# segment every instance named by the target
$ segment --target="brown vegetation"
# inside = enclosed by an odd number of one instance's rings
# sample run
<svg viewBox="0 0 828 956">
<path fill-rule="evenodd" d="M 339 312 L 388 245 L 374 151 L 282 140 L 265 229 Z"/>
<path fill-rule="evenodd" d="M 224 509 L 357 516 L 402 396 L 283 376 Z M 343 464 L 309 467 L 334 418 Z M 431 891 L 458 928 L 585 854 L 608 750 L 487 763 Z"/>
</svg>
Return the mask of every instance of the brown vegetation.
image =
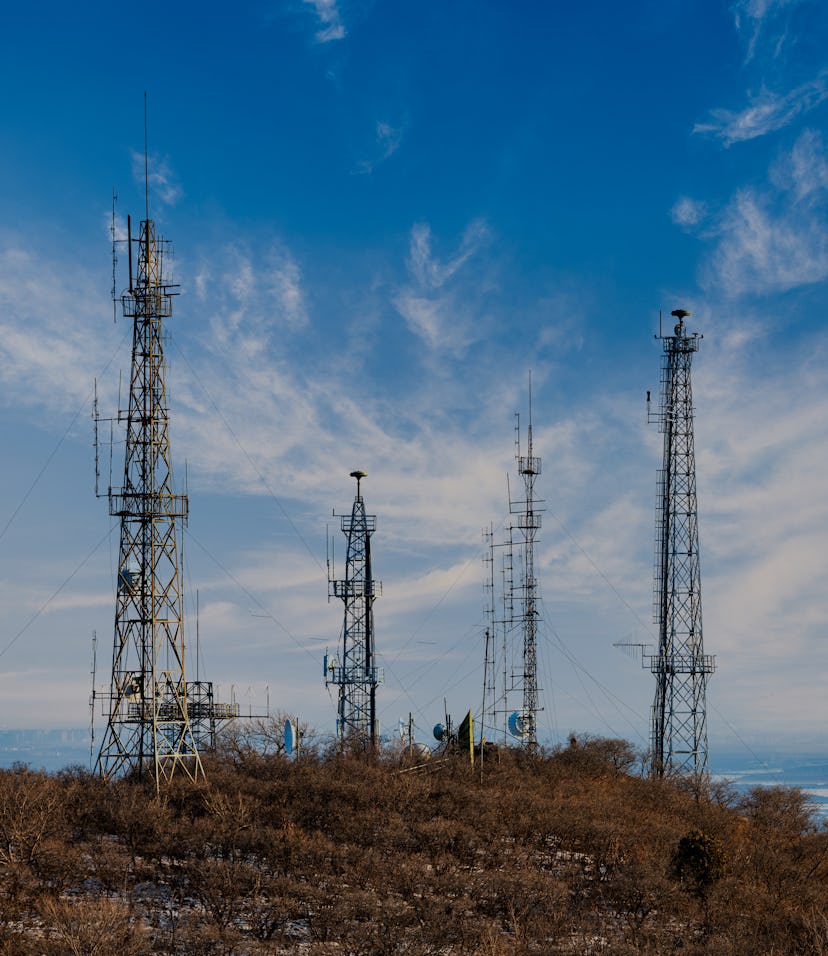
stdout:
<svg viewBox="0 0 828 956">
<path fill-rule="evenodd" d="M 396 757 L 362 760 L 308 752 L 300 761 L 288 761 L 276 746 L 267 754 L 237 740 L 223 756 L 208 759 L 208 783 L 175 782 L 158 800 L 152 788 L 126 779 L 109 786 L 79 770 L 48 776 L 21 767 L 0 773 L 0 954 L 223 954 L 478 954 L 631 953 L 743 954 L 828 952 L 828 834 L 816 827 L 803 795 L 795 790 L 757 790 L 742 800 L 720 787 L 634 776 L 634 754 L 620 741 L 587 740 L 536 758 L 512 750 L 489 756 L 482 770 L 452 759 L 403 773 Z"/>
</svg>

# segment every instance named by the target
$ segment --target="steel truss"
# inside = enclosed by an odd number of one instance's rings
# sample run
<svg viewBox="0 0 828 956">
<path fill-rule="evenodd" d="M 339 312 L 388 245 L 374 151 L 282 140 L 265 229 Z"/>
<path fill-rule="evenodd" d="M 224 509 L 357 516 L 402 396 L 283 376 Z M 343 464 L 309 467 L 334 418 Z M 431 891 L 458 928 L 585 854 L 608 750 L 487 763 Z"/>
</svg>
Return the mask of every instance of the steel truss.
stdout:
<svg viewBox="0 0 828 956">
<path fill-rule="evenodd" d="M 162 321 L 172 316 L 172 298 L 178 288 L 166 282 L 163 272 L 163 243 L 156 239 L 155 224 L 148 218 L 141 223 L 137 247 L 137 276 L 132 280 L 132 236 L 129 232 L 130 288 L 121 298 L 124 317 L 134 320 L 129 403 L 126 414 L 119 411 L 118 420 L 127 424 L 123 487 L 108 490 L 110 514 L 121 519 L 113 658 L 108 721 L 97 761 L 98 770 L 106 779 L 125 774 L 150 775 L 158 788 L 179 772 L 194 780 L 204 775 L 191 724 L 187 682 L 185 677 L 178 533 L 188 517 L 188 497 L 173 491 Z"/>
<path fill-rule="evenodd" d="M 699 349 L 699 333 L 688 334 L 683 319 L 690 314 L 680 309 L 672 313 L 677 319 L 673 335 L 660 335 L 663 347 L 660 381 L 660 408 L 649 420 L 657 421 L 663 434 L 663 464 L 658 477 L 654 590 L 654 619 L 658 626 L 658 651 L 644 658 L 657 681 L 651 721 L 651 772 L 659 777 L 666 773 L 705 774 L 708 768 L 706 705 L 706 680 L 715 670 L 715 659 L 703 651 L 702 614 L 691 375 L 692 355 Z"/>
<path fill-rule="evenodd" d="M 326 684 L 338 686 L 337 721 L 337 734 L 341 748 L 353 747 L 374 750 L 378 743 L 379 730 L 376 715 L 376 689 L 383 679 L 382 670 L 375 665 L 375 652 L 373 606 L 375 598 L 381 591 L 381 583 L 373 579 L 371 557 L 371 537 L 376 527 L 376 516 L 366 514 L 361 491 L 361 481 L 367 474 L 358 470 L 350 473 L 357 480 L 357 491 L 350 515 L 341 515 L 341 529 L 347 540 L 345 579 L 329 579 L 329 595 L 341 599 L 345 605 L 340 659 L 326 660 L 325 672 Z"/>
<path fill-rule="evenodd" d="M 522 706 L 518 717 L 514 721 L 513 733 L 517 729 L 524 746 L 533 749 L 537 747 L 537 716 L 540 710 L 537 677 L 537 645 L 539 605 L 538 583 L 535 573 L 535 546 L 542 518 L 535 493 L 535 482 L 541 471 L 541 459 L 533 454 L 533 440 L 530 385 L 530 400 L 526 455 L 521 454 L 519 423 L 517 428 L 516 457 L 518 472 L 523 482 L 523 500 L 510 502 L 510 511 L 517 517 L 510 530 L 510 538 L 517 546 L 519 565 L 518 591 L 517 596 L 520 613 L 517 621 L 522 638 L 522 664 L 512 680 L 515 688 L 522 691 Z"/>
</svg>

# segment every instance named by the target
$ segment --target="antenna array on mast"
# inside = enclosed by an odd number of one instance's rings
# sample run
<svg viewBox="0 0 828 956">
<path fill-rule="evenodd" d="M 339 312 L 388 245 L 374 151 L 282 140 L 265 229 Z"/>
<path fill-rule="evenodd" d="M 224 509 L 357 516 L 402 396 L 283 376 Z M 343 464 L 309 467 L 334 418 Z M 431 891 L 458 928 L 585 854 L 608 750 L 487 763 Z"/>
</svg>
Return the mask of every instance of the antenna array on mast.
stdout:
<svg viewBox="0 0 828 956">
<path fill-rule="evenodd" d="M 121 299 L 124 317 L 133 320 L 132 358 L 128 409 L 118 412 L 118 420 L 126 426 L 126 446 L 122 487 L 108 490 L 110 514 L 120 520 L 120 543 L 117 582 L 115 631 L 108 721 L 98 758 L 98 771 L 107 778 L 127 773 L 150 774 L 158 787 L 179 771 L 196 780 L 204 774 L 190 723 L 184 660 L 184 648 L 178 536 L 189 511 L 186 495 L 176 494 L 173 487 L 162 321 L 172 315 L 172 299 L 178 288 L 167 282 L 164 272 L 163 245 L 156 236 L 155 224 L 148 218 L 141 222 L 137 246 L 138 274 Z M 133 241 L 130 228 L 130 261 Z"/>
<path fill-rule="evenodd" d="M 706 707 L 706 683 L 715 668 L 715 658 L 703 652 L 702 615 L 691 374 L 692 354 L 699 349 L 700 334 L 688 334 L 684 320 L 690 313 L 679 308 L 671 314 L 677 319 L 672 335 L 657 335 L 663 345 L 659 410 L 648 417 L 659 424 L 663 437 L 663 462 L 658 478 L 655 554 L 654 617 L 658 627 L 658 650 L 644 659 L 657 681 L 652 714 L 650 763 L 653 775 L 661 776 L 668 772 L 704 774 L 708 767 Z"/>
<path fill-rule="evenodd" d="M 532 748 L 537 747 L 537 715 L 540 710 L 537 677 L 537 644 L 539 604 L 538 582 L 535 573 L 534 547 L 541 524 L 541 510 L 537 506 L 540 502 L 535 496 L 535 482 L 541 471 L 541 459 L 535 456 L 533 442 L 531 376 L 529 390 L 529 415 L 527 433 L 526 455 L 522 454 L 519 415 L 516 426 L 516 460 L 519 474 L 523 482 L 523 500 L 510 500 L 510 513 L 517 517 L 510 529 L 518 548 L 519 558 L 518 602 L 519 616 L 514 620 L 522 639 L 522 655 L 515 673 L 515 689 L 522 693 L 521 710 L 510 718 L 510 731 L 522 739 L 525 746 Z"/>
<path fill-rule="evenodd" d="M 484 682 L 481 733 L 501 731 L 504 744 L 510 737 L 517 737 L 526 748 L 534 749 L 537 745 L 537 715 L 541 711 L 537 678 L 537 645 L 540 597 L 535 570 L 535 545 L 541 525 L 541 500 L 536 497 L 535 482 L 541 471 L 541 459 L 535 455 L 532 422 L 531 383 L 530 378 L 529 415 L 525 453 L 521 443 L 520 418 L 516 413 L 516 463 L 522 486 L 522 497 L 514 499 L 507 479 L 511 519 L 506 528 L 503 543 L 495 544 L 493 527 L 484 531 L 484 558 L 487 625 L 485 635 Z M 502 548 L 500 567 L 500 601 L 495 594 L 495 548 Z"/>
<path fill-rule="evenodd" d="M 329 578 L 329 596 L 340 598 L 344 605 L 344 618 L 340 650 L 341 658 L 325 659 L 325 681 L 338 687 L 337 720 L 337 735 L 341 748 L 355 747 L 359 749 L 375 750 L 378 744 L 379 730 L 376 714 L 376 689 L 383 679 L 382 671 L 375 663 L 373 604 L 381 589 L 381 583 L 373 579 L 371 556 L 371 537 L 376 527 L 376 516 L 366 514 L 361 491 L 361 480 L 367 476 L 364 471 L 356 470 L 350 473 L 358 484 L 351 514 L 341 516 L 341 529 L 347 541 L 345 578 L 340 580 Z"/>
<path fill-rule="evenodd" d="M 92 694 L 107 703 L 107 723 L 97 760 L 97 769 L 106 779 L 125 774 L 152 777 L 157 788 L 180 772 L 195 780 L 203 776 L 198 744 L 214 740 L 215 722 L 238 715 L 238 705 L 219 705 L 213 701 L 212 684 L 186 681 L 180 561 L 180 535 L 188 515 L 188 497 L 174 491 L 170 446 L 163 322 L 172 315 L 172 301 L 178 287 L 167 280 L 164 267 L 165 243 L 157 238 L 155 224 L 146 214 L 135 240 L 128 216 L 129 289 L 121 297 L 123 315 L 134 323 L 128 408 L 118 410 L 117 422 L 126 427 L 125 454 L 122 486 L 108 489 L 109 513 L 120 522 L 114 641 L 110 691 Z M 97 459 L 98 422 L 95 398 L 96 486 L 99 478 Z M 137 252 L 137 275 L 133 275 L 133 243 Z M 148 174 L 145 180 L 145 199 L 148 211 Z M 145 169 L 149 164 L 145 145 Z M 113 204 L 113 248 L 115 235 Z"/>
</svg>

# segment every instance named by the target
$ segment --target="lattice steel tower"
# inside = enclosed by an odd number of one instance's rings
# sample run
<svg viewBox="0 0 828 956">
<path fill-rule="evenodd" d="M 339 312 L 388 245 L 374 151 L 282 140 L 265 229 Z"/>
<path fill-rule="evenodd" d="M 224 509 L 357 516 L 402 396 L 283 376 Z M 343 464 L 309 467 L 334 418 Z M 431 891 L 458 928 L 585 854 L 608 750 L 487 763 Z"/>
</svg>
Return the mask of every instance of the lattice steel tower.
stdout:
<svg viewBox="0 0 828 956">
<path fill-rule="evenodd" d="M 660 384 L 660 409 L 655 413 L 648 415 L 651 421 L 657 421 L 663 434 L 663 464 L 658 476 L 654 603 L 654 617 L 658 627 L 658 651 L 647 659 L 657 683 L 652 713 L 651 742 L 651 772 L 659 777 L 670 772 L 702 774 L 709 768 L 706 717 L 706 680 L 714 670 L 714 657 L 703 654 L 702 615 L 691 376 L 691 356 L 699 349 L 700 334 L 687 332 L 684 320 L 690 314 L 680 308 L 671 313 L 677 320 L 673 335 L 658 335 L 663 344 Z"/>
<path fill-rule="evenodd" d="M 329 596 L 340 598 L 344 604 L 344 619 L 340 651 L 341 659 L 325 660 L 326 684 L 338 685 L 337 734 L 341 747 L 355 747 L 374 750 L 377 746 L 379 731 L 376 715 L 376 688 L 382 681 L 382 672 L 375 664 L 375 652 L 373 606 L 375 598 L 381 591 L 381 583 L 373 579 L 371 556 L 371 537 L 376 527 L 376 516 L 366 514 L 361 491 L 361 481 L 367 474 L 358 470 L 349 473 L 357 482 L 357 490 L 350 515 L 341 515 L 341 528 L 347 539 L 345 579 L 332 579 L 329 572 Z"/>
<path fill-rule="evenodd" d="M 510 501 L 510 512 L 518 516 L 509 533 L 517 538 L 519 567 L 518 600 L 520 611 L 518 620 L 522 637 L 522 662 L 514 678 L 515 689 L 522 690 L 522 710 L 510 718 L 510 731 L 521 738 L 524 745 L 530 748 L 537 747 L 537 716 L 540 710 L 537 680 L 537 641 L 539 608 L 538 584 L 535 574 L 534 548 L 541 525 L 541 515 L 535 495 L 535 482 L 541 471 L 541 459 L 533 454 L 531 387 L 530 383 L 526 456 L 521 454 L 520 428 L 518 418 L 516 448 L 516 460 L 519 473 L 523 481 L 523 500 Z"/>
<path fill-rule="evenodd" d="M 107 778 L 125 774 L 153 777 L 157 788 L 179 771 L 194 780 L 204 775 L 191 724 L 185 675 L 178 532 L 188 516 L 188 496 L 174 493 L 169 438 L 169 421 L 162 321 L 172 316 L 172 297 L 178 289 L 164 277 L 164 242 L 156 237 L 155 225 L 147 213 L 134 240 L 128 218 L 129 289 L 121 298 L 124 317 L 133 319 L 133 340 L 128 410 L 117 414 L 126 427 L 123 487 L 108 490 L 110 514 L 121 519 L 113 658 L 108 722 L 97 761 L 98 772 Z M 137 248 L 137 272 L 133 281 L 133 248 Z"/>
</svg>

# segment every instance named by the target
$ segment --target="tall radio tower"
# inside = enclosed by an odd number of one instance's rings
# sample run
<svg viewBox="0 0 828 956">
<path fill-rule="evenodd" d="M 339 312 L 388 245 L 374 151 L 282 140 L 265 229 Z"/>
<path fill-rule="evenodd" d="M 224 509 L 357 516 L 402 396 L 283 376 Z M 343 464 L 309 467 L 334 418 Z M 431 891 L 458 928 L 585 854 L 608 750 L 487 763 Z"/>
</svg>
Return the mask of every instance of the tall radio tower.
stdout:
<svg viewBox="0 0 828 956">
<path fill-rule="evenodd" d="M 715 667 L 714 657 L 703 654 L 702 617 L 691 376 L 691 358 L 699 346 L 700 334 L 688 334 L 683 320 L 690 314 L 680 308 L 671 313 L 677 320 L 673 335 L 659 335 L 663 348 L 660 382 L 660 408 L 655 414 L 648 413 L 649 420 L 658 422 L 663 436 L 663 464 L 658 476 L 654 604 L 654 617 L 658 627 L 658 651 L 647 659 L 657 682 L 652 714 L 651 770 L 658 777 L 670 772 L 704 774 L 708 767 L 706 712 L 706 684 Z"/>
<path fill-rule="evenodd" d="M 192 728 L 185 675 L 178 532 L 188 515 L 188 497 L 174 492 L 169 439 L 169 422 L 162 322 L 172 316 L 172 297 L 178 289 L 163 274 L 165 243 L 156 237 L 155 223 L 149 218 L 148 209 L 135 240 L 128 220 L 129 289 L 121 298 L 124 317 L 134 320 L 129 400 L 127 412 L 118 411 L 118 420 L 127 426 L 123 487 L 108 489 L 110 514 L 121 519 L 113 658 L 108 721 L 97 761 L 98 772 L 107 779 L 122 774 L 153 777 L 157 789 L 179 771 L 194 780 L 204 775 Z M 137 271 L 133 280 L 133 248 L 137 249 Z"/>
<path fill-rule="evenodd" d="M 350 515 L 341 515 L 341 529 L 347 538 L 346 567 L 345 578 L 340 580 L 329 578 L 329 596 L 340 598 L 344 604 L 344 618 L 340 659 L 325 660 L 326 684 L 338 685 L 337 734 L 341 748 L 352 747 L 374 750 L 378 742 L 379 730 L 376 715 L 376 688 L 382 681 L 382 672 L 375 664 L 373 605 L 377 592 L 381 592 L 381 583 L 373 579 L 370 541 L 376 526 L 376 516 L 366 514 L 361 491 L 361 481 L 367 474 L 357 469 L 349 474 L 357 481 L 357 490 Z"/>
<path fill-rule="evenodd" d="M 519 420 L 517 425 L 516 456 L 518 471 L 523 481 L 523 500 L 514 501 L 510 498 L 510 510 L 517 518 L 509 533 L 517 538 L 519 561 L 518 599 L 520 611 L 518 622 L 522 636 L 522 661 L 513 680 L 513 687 L 522 691 L 521 711 L 509 717 L 509 729 L 515 736 L 519 736 L 526 747 L 534 749 L 537 745 L 537 715 L 539 711 L 537 676 L 537 642 L 539 603 L 538 586 L 535 574 L 534 547 L 541 524 L 541 514 L 535 494 L 535 480 L 541 472 L 541 459 L 534 456 L 533 443 L 531 385 L 530 378 L 529 403 L 526 455 L 522 455 Z"/>
</svg>

